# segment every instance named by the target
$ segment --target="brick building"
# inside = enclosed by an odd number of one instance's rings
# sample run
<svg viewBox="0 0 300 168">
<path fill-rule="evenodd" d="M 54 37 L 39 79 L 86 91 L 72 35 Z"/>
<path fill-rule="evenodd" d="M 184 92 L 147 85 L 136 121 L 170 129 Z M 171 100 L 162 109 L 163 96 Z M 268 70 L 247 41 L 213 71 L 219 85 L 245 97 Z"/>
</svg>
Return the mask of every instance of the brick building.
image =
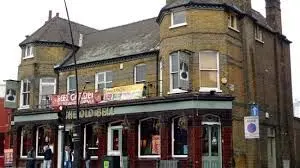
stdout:
<svg viewBox="0 0 300 168">
<path fill-rule="evenodd" d="M 74 99 L 76 95 L 76 77 L 74 71 L 74 54 L 77 61 L 80 100 L 79 119 L 82 144 L 80 148 L 83 159 L 87 150 L 92 153 L 92 165 L 100 167 L 105 156 L 114 156 L 119 158 L 123 167 L 152 167 L 172 164 L 182 167 L 226 168 L 231 167 L 247 168 L 266 167 L 281 167 L 285 164 L 295 165 L 293 112 L 292 101 L 289 46 L 290 42 L 281 32 L 280 0 L 266 0 L 266 18 L 251 8 L 251 0 L 167 0 L 166 6 L 162 8 L 157 18 L 153 18 L 122 26 L 99 31 L 73 22 L 72 27 L 75 42 L 75 46 L 72 45 L 67 21 L 57 15 L 53 19 L 50 12 L 49 21 L 20 44 L 22 55 L 18 78 L 21 82 L 19 109 L 14 113 L 14 147 L 15 165 L 20 168 L 25 164 L 27 152 L 32 145 L 35 149 L 39 166 L 43 158 L 42 153 L 45 144 L 50 144 L 54 152 L 53 166 L 61 167 L 62 152 L 64 144 L 73 146 L 72 135 L 76 114 Z M 252 102 L 259 105 L 260 140 L 244 139 L 244 116 L 250 115 L 248 107 Z M 64 107 L 66 123 L 60 123 L 58 106 Z"/>
</svg>

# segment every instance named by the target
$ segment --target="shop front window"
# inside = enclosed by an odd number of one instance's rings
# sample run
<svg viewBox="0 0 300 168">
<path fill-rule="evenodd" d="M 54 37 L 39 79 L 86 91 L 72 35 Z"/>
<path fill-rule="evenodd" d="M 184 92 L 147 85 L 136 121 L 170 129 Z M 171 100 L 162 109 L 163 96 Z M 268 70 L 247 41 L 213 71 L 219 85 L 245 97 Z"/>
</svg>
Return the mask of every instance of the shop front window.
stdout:
<svg viewBox="0 0 300 168">
<path fill-rule="evenodd" d="M 140 121 L 139 128 L 139 157 L 159 157 L 160 155 L 160 148 L 161 150 L 160 141 L 160 124 L 158 119 L 154 118 L 148 118 L 150 119 L 142 120 Z"/>
<path fill-rule="evenodd" d="M 31 145 L 32 147 L 31 140 L 32 142 L 31 136 L 32 136 L 31 132 L 25 129 L 22 129 L 21 132 L 21 148 L 20 146 L 21 157 L 27 157 L 27 153 L 28 153 L 30 149 L 31 151 Z"/>
<path fill-rule="evenodd" d="M 85 141 L 86 141 L 85 143 L 86 145 L 84 149 L 86 150 L 84 151 L 88 150 L 89 154 L 93 157 L 93 156 L 96 157 L 97 155 L 99 140 L 98 142 L 97 131 L 97 125 L 95 124 L 89 124 L 85 126 Z M 85 151 L 84 153 L 86 153 Z"/>
<path fill-rule="evenodd" d="M 38 127 L 36 134 L 36 153 L 37 157 L 43 157 L 43 153 L 45 150 L 45 148 L 48 144 L 50 147 L 50 148 L 54 148 L 53 147 L 51 143 L 50 134 L 51 133 L 50 129 L 42 126 L 40 127 Z M 52 149 L 52 153 L 53 151 L 53 149 Z"/>
<path fill-rule="evenodd" d="M 172 147 L 173 153 L 171 154 L 175 157 L 187 157 L 188 153 L 187 135 L 187 125 L 188 125 L 186 117 L 178 117 L 173 119 L 173 129 L 172 133 L 173 141 L 173 149 Z"/>
</svg>

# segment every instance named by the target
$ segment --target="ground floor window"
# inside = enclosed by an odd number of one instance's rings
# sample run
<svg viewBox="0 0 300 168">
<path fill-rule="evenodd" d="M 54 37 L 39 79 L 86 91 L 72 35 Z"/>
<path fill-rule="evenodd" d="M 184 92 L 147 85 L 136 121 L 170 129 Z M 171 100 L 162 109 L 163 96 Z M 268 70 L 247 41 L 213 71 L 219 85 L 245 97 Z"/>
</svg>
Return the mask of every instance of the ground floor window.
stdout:
<svg viewBox="0 0 300 168">
<path fill-rule="evenodd" d="M 174 117 L 172 124 L 172 135 L 173 139 L 172 146 L 172 155 L 175 157 L 187 157 L 188 153 L 187 133 L 187 127 L 188 125 L 187 118 L 183 116 L 175 118 Z"/>
<path fill-rule="evenodd" d="M 20 153 L 21 157 L 27 157 L 27 153 L 31 150 L 32 144 L 32 132 L 27 130 L 23 128 L 22 127 L 21 134 L 21 138 Z"/>
<path fill-rule="evenodd" d="M 90 156 L 95 157 L 97 157 L 98 146 L 99 142 L 98 138 L 97 133 L 98 126 L 94 123 L 89 124 L 85 125 L 84 132 L 85 143 L 84 150 L 84 158 L 87 151 L 88 153 L 89 151 Z"/>
<path fill-rule="evenodd" d="M 51 137 L 50 133 L 51 135 L 51 129 L 47 127 L 43 126 L 41 126 L 37 128 L 36 133 L 36 156 L 39 157 L 43 157 L 45 149 L 45 148 L 48 144 L 50 147 L 50 148 L 53 148 L 53 144 L 52 143 L 50 137 Z M 53 151 L 53 149 L 52 149 L 52 153 Z"/>
<path fill-rule="evenodd" d="M 149 118 L 147 119 L 141 120 L 139 124 L 139 148 L 138 146 L 139 152 L 139 157 L 159 157 L 160 155 L 160 151 L 161 147 L 160 142 L 160 124 L 159 119 L 153 118 Z"/>
</svg>

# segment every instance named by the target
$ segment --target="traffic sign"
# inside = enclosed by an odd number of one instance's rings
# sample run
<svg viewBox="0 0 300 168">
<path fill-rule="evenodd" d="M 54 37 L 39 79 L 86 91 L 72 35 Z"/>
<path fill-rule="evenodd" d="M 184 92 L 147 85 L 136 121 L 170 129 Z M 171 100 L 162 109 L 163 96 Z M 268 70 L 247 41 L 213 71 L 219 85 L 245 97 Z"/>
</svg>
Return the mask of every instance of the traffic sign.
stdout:
<svg viewBox="0 0 300 168">
<path fill-rule="evenodd" d="M 259 116 L 259 106 L 256 104 L 250 104 L 250 115 L 253 116 Z"/>
</svg>

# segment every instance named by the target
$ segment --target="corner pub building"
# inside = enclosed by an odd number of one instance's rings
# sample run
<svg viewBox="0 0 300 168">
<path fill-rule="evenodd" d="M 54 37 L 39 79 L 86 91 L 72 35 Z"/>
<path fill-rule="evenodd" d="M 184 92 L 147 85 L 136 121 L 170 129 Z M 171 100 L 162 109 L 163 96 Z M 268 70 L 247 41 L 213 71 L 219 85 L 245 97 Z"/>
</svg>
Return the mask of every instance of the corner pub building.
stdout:
<svg viewBox="0 0 300 168">
<path fill-rule="evenodd" d="M 120 167 L 141 168 L 167 167 L 220 168 L 241 167 L 254 168 L 258 165 L 268 167 L 281 167 L 284 160 L 293 164 L 295 158 L 293 149 L 293 133 L 288 130 L 293 128 L 291 116 L 291 86 L 290 79 L 289 42 L 281 31 L 280 9 L 279 0 L 265 1 L 268 8 L 266 18 L 251 8 L 251 0 L 189 0 L 170 0 L 161 10 L 158 17 L 103 30 L 98 30 L 73 22 L 71 24 L 76 46 L 71 44 L 68 22 L 57 14 L 53 18 L 50 10 L 48 21 L 20 44 L 22 56 L 18 77 L 20 82 L 19 107 L 14 113 L 13 139 L 14 143 L 14 166 L 24 167 L 28 150 L 33 146 L 36 152 L 36 164 L 40 167 L 43 159 L 42 153 L 44 145 L 49 143 L 54 153 L 53 166 L 58 168 L 62 166 L 62 153 L 65 144 L 73 146 L 73 128 L 76 117 L 76 91 L 73 55 L 77 58 L 79 90 L 79 116 L 81 145 L 80 152 L 83 159 L 87 150 L 92 154 L 92 167 L 103 167 L 103 161 L 111 156 L 119 159 Z M 244 140 L 244 117 L 249 115 L 248 104 L 253 102 L 261 105 L 263 111 L 260 115 L 260 140 Z M 273 117 L 265 119 L 265 111 Z M 60 118 L 65 112 L 64 121 Z M 289 134 L 281 136 L 282 131 Z M 275 132 L 272 136 L 266 132 Z M 59 110 L 60 105 L 64 110 Z M 259 152 L 261 157 L 257 157 Z"/>
</svg>

